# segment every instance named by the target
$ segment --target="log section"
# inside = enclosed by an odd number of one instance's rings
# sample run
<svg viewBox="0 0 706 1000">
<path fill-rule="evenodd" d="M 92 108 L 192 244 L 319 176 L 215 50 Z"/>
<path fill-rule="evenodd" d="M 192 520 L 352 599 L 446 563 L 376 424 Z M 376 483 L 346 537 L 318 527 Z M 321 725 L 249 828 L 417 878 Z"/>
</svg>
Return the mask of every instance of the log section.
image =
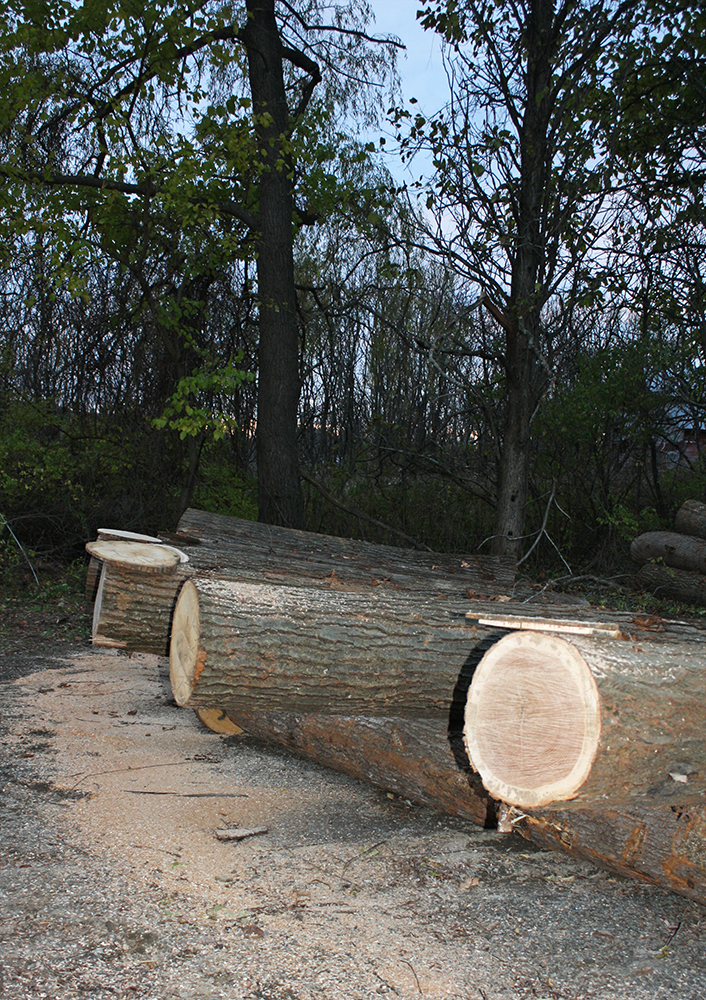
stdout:
<svg viewBox="0 0 706 1000">
<path fill-rule="evenodd" d="M 415 802 L 427 805 L 486 827 L 494 827 L 497 803 L 493 801 L 469 768 L 441 722 L 425 720 L 315 716 L 267 712 L 241 713 L 231 716 L 250 734 L 311 760 L 363 780 Z M 706 905 L 706 808 L 702 805 L 632 805 L 624 809 L 598 808 L 539 812 L 499 806 L 504 828 L 518 833 L 538 846 L 578 857 L 618 875 L 654 884 Z"/>
<path fill-rule="evenodd" d="M 675 530 L 679 533 L 704 539 L 706 539 L 706 504 L 696 500 L 686 500 L 676 514 L 675 523 Z"/>
<path fill-rule="evenodd" d="M 660 561 L 670 567 L 702 573 L 706 573 L 706 539 L 679 534 L 675 532 L 656 531 L 646 533 L 633 540 L 630 549 L 631 558 L 639 566 L 651 561 Z"/>
<path fill-rule="evenodd" d="M 480 641 L 492 633 L 464 619 L 465 606 L 405 595 L 401 598 L 370 594 L 334 593 L 312 588 L 271 586 L 195 577 L 183 584 L 174 610 L 170 651 L 170 675 L 176 703 L 201 708 L 240 707 L 249 710 L 376 716 L 448 717 L 462 670 Z"/>
<path fill-rule="evenodd" d="M 523 808 L 535 808 L 553 803 L 614 805 L 657 800 L 683 802 L 702 801 L 706 787 L 706 661 L 703 629 L 682 627 L 680 642 L 666 637 L 635 641 L 572 635 L 565 637 L 534 632 L 514 632 L 501 639 L 484 656 L 474 674 L 467 698 L 464 732 L 469 757 L 492 796 Z"/>
<path fill-rule="evenodd" d="M 99 540 L 85 545 L 91 556 L 100 560 L 102 567 L 94 604 L 92 639 L 94 645 L 163 655 L 167 656 L 173 606 L 184 577 L 177 572 L 177 568 L 184 565 L 177 550 L 170 546 L 141 542 Z"/>
<path fill-rule="evenodd" d="M 452 749 L 446 725 L 442 720 L 337 716 L 265 711 L 246 712 L 241 709 L 227 709 L 227 717 L 248 733 L 271 744 L 286 748 L 301 756 L 377 786 L 411 801 L 436 808 L 446 813 L 468 819 L 482 826 L 494 825 L 495 806 L 471 769 L 461 747 Z"/>
<path fill-rule="evenodd" d="M 510 810 L 508 818 L 513 829 L 537 845 L 584 859 L 613 873 L 659 886 L 706 905 L 706 809 L 703 804 L 664 804 L 655 806 L 633 802 L 629 807 L 531 813 Z"/>
<path fill-rule="evenodd" d="M 637 578 L 640 585 L 658 596 L 665 596 L 672 597 L 684 602 L 695 604 L 706 604 L 706 574 L 676 569 L 656 563 L 647 563 L 640 568 Z"/>
<path fill-rule="evenodd" d="M 313 586 L 334 590 L 385 590 L 460 598 L 510 594 L 514 585 L 515 563 L 512 559 L 479 554 L 456 555 L 423 552 L 282 528 L 190 509 L 180 519 L 176 535 L 164 536 L 188 553 L 194 567 L 200 571 L 210 571 L 250 582 Z"/>
</svg>

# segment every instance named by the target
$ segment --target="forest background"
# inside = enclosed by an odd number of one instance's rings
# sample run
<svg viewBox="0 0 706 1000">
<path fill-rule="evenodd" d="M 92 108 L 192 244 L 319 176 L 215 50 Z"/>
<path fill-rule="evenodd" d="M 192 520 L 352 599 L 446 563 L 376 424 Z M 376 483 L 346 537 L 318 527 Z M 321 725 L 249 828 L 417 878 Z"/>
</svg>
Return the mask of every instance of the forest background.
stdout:
<svg viewBox="0 0 706 1000">
<path fill-rule="evenodd" d="M 399 39 L 377 35 L 366 0 L 235 0 L 231 2 L 3 0 L 0 46 L 0 564 L 5 574 L 78 559 L 100 525 L 153 533 L 172 529 L 186 506 L 393 544 L 515 555 L 530 574 L 615 577 L 626 572 L 629 541 L 639 532 L 669 525 L 684 498 L 706 498 L 704 216 L 706 113 L 706 15 L 699 4 L 678 0 L 438 0 L 415 3 L 420 21 L 441 43 L 450 99 L 433 113 L 401 98 L 396 71 Z M 405 182 L 386 168 L 384 150 L 393 147 L 408 165 Z"/>
</svg>

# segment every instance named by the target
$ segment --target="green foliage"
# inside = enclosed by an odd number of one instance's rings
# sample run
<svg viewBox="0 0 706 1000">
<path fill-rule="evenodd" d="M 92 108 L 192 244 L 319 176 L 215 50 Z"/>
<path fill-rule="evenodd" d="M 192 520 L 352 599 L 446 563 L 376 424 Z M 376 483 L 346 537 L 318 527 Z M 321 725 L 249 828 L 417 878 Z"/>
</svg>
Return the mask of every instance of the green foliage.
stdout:
<svg viewBox="0 0 706 1000">
<path fill-rule="evenodd" d="M 221 440 L 206 447 L 201 462 L 199 480 L 191 502 L 191 506 L 208 511 L 250 520 L 257 520 L 257 485 L 254 479 L 236 471 L 232 462 L 227 440 Z"/>
<path fill-rule="evenodd" d="M 179 380 L 174 393 L 167 402 L 163 415 L 152 421 L 156 429 L 168 428 L 178 431 L 181 440 L 208 432 L 216 442 L 237 429 L 236 421 L 228 413 L 208 405 L 207 400 L 212 401 L 214 396 L 226 397 L 233 394 L 246 382 L 253 382 L 254 374 L 245 372 L 236 367 L 242 360 L 244 355 L 241 351 L 236 357 L 220 368 L 196 370 L 192 375 Z"/>
</svg>

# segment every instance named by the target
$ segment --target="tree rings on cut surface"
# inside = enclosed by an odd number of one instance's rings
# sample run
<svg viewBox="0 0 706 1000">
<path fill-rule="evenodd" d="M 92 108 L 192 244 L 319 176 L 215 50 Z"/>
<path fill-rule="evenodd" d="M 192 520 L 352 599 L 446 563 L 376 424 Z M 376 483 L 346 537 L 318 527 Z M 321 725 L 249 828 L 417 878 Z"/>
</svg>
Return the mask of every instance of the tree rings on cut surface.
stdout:
<svg viewBox="0 0 706 1000">
<path fill-rule="evenodd" d="M 490 794 L 500 800 L 526 809 L 572 798 L 588 777 L 598 748 L 601 729 L 600 701 L 597 686 L 585 661 L 576 648 L 564 639 L 540 633 L 516 632 L 504 637 L 486 653 L 475 671 L 467 699 L 464 732 L 469 758 Z"/>
<path fill-rule="evenodd" d="M 200 613 L 198 591 L 192 582 L 186 580 L 180 592 L 174 609 L 169 657 L 170 663 L 170 682 L 175 700 L 179 706 L 187 705 L 192 694 L 194 685 L 202 668 L 199 664 Z"/>
<path fill-rule="evenodd" d="M 170 573 L 181 560 L 178 550 L 170 546 L 151 543 L 104 539 L 86 543 L 88 553 L 101 561 L 121 568 L 153 573 Z"/>
</svg>

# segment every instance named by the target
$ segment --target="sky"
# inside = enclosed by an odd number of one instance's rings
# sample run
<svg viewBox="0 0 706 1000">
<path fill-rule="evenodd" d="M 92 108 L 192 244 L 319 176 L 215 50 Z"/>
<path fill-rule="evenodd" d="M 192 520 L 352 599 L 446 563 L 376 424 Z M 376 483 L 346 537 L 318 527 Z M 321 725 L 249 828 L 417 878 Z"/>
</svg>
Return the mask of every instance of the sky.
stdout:
<svg viewBox="0 0 706 1000">
<path fill-rule="evenodd" d="M 406 52 L 400 53 L 398 66 L 402 81 L 403 94 L 406 99 L 416 98 L 425 112 L 433 112 L 445 103 L 447 91 L 446 78 L 442 63 L 439 37 L 434 31 L 424 31 L 416 17 L 416 12 L 421 6 L 420 0 L 369 0 L 375 16 L 375 34 L 395 34 L 406 47 Z"/>
<path fill-rule="evenodd" d="M 401 79 L 401 87 L 405 106 L 414 97 L 418 102 L 417 109 L 430 114 L 442 107 L 448 99 L 448 85 L 442 61 L 439 37 L 434 31 L 424 31 L 416 17 L 416 12 L 423 5 L 417 0 L 369 0 L 375 16 L 375 24 L 371 27 L 374 34 L 395 34 L 407 48 L 398 55 L 398 69 Z M 397 157 L 390 155 L 388 165 L 395 177 L 405 181 L 431 171 L 430 164 L 420 159 L 416 160 L 412 169 L 405 168 Z"/>
</svg>

